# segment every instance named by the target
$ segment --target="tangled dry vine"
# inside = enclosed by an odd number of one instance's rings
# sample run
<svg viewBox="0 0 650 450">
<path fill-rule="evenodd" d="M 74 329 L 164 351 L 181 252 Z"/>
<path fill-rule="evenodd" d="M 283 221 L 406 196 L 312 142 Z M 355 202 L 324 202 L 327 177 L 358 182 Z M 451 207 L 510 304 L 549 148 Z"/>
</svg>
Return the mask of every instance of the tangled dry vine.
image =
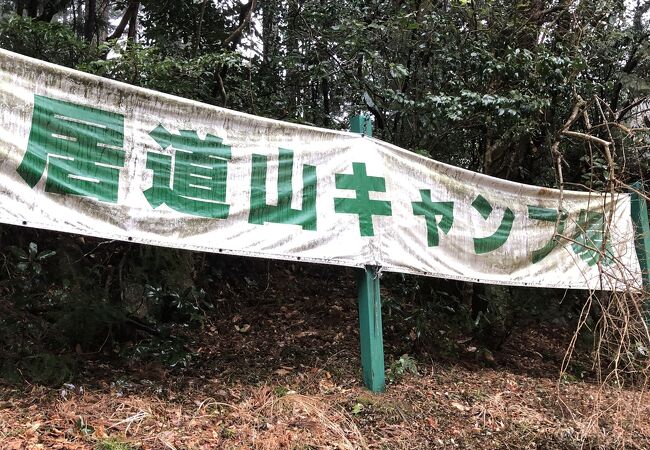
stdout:
<svg viewBox="0 0 650 450">
<path fill-rule="evenodd" d="M 577 418 L 570 405 L 564 402 L 565 410 L 583 425 L 581 430 L 584 436 L 600 433 L 603 428 L 601 420 L 606 409 L 624 412 L 616 417 L 636 417 L 647 391 L 650 369 L 649 294 L 647 285 L 641 289 L 628 283 L 623 289 L 590 292 L 583 306 L 575 332 L 565 355 L 561 368 L 559 386 L 566 378 L 578 340 L 583 333 L 593 336 L 592 364 L 599 386 L 598 394 L 592 400 L 592 416 Z M 607 215 L 603 225 L 603 239 L 599 248 L 589 247 L 600 254 L 599 269 L 603 274 L 602 262 L 606 257 L 606 245 L 611 240 L 610 228 L 616 209 L 615 199 L 623 193 L 632 192 L 646 201 L 650 200 L 643 188 L 644 182 L 641 168 L 648 149 L 650 128 L 640 126 L 650 98 L 635 102 L 636 114 L 626 115 L 626 111 L 615 111 L 601 98 L 594 96 L 588 101 L 576 94 L 576 102 L 570 116 L 558 134 L 551 148 L 556 167 L 557 184 L 560 190 L 559 208 L 562 209 L 564 186 L 562 170 L 566 164 L 561 149 L 564 138 L 583 142 L 589 177 L 580 188 L 593 192 L 602 200 Z M 613 403 L 603 401 L 607 395 L 621 390 L 625 387 L 634 386 L 639 392 L 634 405 L 617 401 Z M 630 270 L 620 260 L 614 258 L 612 262 L 622 274 Z M 611 429 L 620 431 L 618 438 L 624 436 L 624 426 L 617 422 Z M 568 236 L 557 234 L 557 239 L 575 242 Z M 598 164 L 598 158 L 603 158 L 606 165 Z"/>
</svg>

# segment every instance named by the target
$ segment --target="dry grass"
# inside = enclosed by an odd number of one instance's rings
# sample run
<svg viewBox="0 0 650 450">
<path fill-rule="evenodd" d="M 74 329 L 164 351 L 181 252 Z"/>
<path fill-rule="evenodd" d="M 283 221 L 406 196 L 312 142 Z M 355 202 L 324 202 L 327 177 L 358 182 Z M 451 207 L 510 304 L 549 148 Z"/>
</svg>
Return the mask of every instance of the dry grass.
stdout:
<svg viewBox="0 0 650 450">
<path fill-rule="evenodd" d="M 427 375 L 406 377 L 400 384 L 390 386 L 387 394 L 373 395 L 361 388 L 334 382 L 321 373 L 318 380 L 294 374 L 281 378 L 276 385 L 266 384 L 256 387 L 214 380 L 187 389 L 171 390 L 168 385 L 162 394 L 146 384 L 135 384 L 129 393 L 114 388 L 87 390 L 82 394 L 67 393 L 65 399 L 59 390 L 35 388 L 29 391 L 2 391 L 3 407 L 0 411 L 0 449 L 97 448 L 105 442 L 127 442 L 131 449 L 192 449 L 227 448 L 276 449 L 320 448 L 329 449 L 386 448 L 575 448 L 650 448 L 650 405 L 637 389 L 625 389 L 609 395 L 596 385 L 583 382 L 562 383 L 559 388 L 554 380 L 534 378 L 491 369 L 472 370 L 460 367 L 430 366 Z M 609 407 L 600 410 L 597 428 L 593 423 L 593 401 Z M 640 405 L 635 415 L 629 415 L 627 405 Z"/>
</svg>

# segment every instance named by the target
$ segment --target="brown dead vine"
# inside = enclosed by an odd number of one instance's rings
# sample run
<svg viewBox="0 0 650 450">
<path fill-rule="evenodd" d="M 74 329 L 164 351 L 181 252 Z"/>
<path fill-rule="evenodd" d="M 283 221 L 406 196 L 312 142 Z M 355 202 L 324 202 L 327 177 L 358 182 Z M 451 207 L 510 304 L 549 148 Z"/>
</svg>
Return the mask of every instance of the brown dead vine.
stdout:
<svg viewBox="0 0 650 450">
<path fill-rule="evenodd" d="M 650 336 L 644 303 L 650 298 L 648 291 L 627 282 L 624 287 L 610 292 L 592 291 L 584 303 L 576 329 L 562 363 L 558 392 L 565 411 L 572 419 L 583 441 L 616 446 L 636 446 L 630 438 L 639 421 L 648 420 L 639 414 L 647 398 L 647 390 L 650 373 Z M 583 142 L 591 167 L 591 179 L 597 179 L 594 160 L 599 155 L 606 163 L 603 189 L 598 194 L 602 198 L 605 214 L 602 246 L 598 249 L 590 249 L 600 253 L 601 259 L 612 256 L 605 253 L 616 208 L 616 198 L 623 192 L 634 192 L 648 201 L 647 194 L 628 185 L 627 179 L 636 179 L 641 175 L 629 173 L 628 166 L 640 166 L 641 145 L 647 140 L 650 129 L 631 127 L 617 121 L 622 115 L 611 110 L 606 102 L 596 96 L 587 101 L 576 95 L 577 100 L 573 110 L 552 147 L 560 193 L 559 205 L 561 209 L 564 185 L 562 169 L 565 162 L 559 149 L 561 138 L 569 138 Z M 598 380 L 598 390 L 587 401 L 591 406 L 592 414 L 579 414 L 562 397 L 561 387 L 569 372 L 578 339 L 584 334 L 593 336 L 592 367 Z M 619 274 L 626 274 L 630 270 L 621 260 L 613 259 L 613 264 Z M 638 392 L 633 401 L 623 396 L 623 390 L 631 388 Z M 581 125 L 581 131 L 574 131 L 570 128 Z M 557 236 L 561 239 L 571 240 L 568 236 Z M 603 274 L 603 267 L 599 261 L 599 269 Z M 592 118 L 598 122 L 592 125 Z"/>
</svg>

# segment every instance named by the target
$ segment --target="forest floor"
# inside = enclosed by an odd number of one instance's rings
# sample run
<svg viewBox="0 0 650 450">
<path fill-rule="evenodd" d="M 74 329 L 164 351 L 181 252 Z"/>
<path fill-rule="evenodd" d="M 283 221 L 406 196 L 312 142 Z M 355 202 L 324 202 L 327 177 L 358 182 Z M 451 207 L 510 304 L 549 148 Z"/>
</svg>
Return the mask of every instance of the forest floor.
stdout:
<svg viewBox="0 0 650 450">
<path fill-rule="evenodd" d="M 450 360 L 417 350 L 399 360 L 412 343 L 407 331 L 391 315 L 384 315 L 386 359 L 388 384 L 385 394 L 373 394 L 362 387 L 355 286 L 352 269 L 335 269 L 320 277 L 317 265 L 304 270 L 289 264 L 279 264 L 275 269 L 242 279 L 241 286 L 226 282 L 214 310 L 206 313 L 202 327 L 192 330 L 178 326 L 174 333 L 188 335 L 187 345 L 193 356 L 187 367 L 169 367 L 157 362 L 143 363 L 105 355 L 87 356 L 81 372 L 70 383 L 52 387 L 0 384 L 0 449 L 91 449 L 102 450 L 250 448 L 268 449 L 353 448 L 419 449 L 442 448 L 527 449 L 586 448 L 650 448 L 650 403 L 644 391 L 632 387 L 612 392 L 600 389 L 595 383 L 572 376 L 559 377 L 559 369 L 572 333 L 546 325 L 515 329 L 500 350 L 483 359 L 468 340 L 466 354 Z"/>
</svg>

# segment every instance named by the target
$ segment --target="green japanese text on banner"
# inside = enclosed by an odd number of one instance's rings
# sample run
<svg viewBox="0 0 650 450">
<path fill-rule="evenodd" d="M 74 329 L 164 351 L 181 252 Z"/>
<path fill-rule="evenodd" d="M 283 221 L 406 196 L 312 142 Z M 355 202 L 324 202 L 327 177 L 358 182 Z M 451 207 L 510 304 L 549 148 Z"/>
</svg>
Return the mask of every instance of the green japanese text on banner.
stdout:
<svg viewBox="0 0 650 450">
<path fill-rule="evenodd" d="M 547 287 L 609 289 L 642 285 L 635 248 L 629 194 L 606 195 L 564 191 L 561 201 L 558 191 L 504 181 L 436 162 L 377 140 L 350 133 L 308 127 L 256 117 L 119 83 L 0 50 L 0 222 L 178 248 L 359 267 L 380 266 L 383 270 L 490 283 Z"/>
</svg>

